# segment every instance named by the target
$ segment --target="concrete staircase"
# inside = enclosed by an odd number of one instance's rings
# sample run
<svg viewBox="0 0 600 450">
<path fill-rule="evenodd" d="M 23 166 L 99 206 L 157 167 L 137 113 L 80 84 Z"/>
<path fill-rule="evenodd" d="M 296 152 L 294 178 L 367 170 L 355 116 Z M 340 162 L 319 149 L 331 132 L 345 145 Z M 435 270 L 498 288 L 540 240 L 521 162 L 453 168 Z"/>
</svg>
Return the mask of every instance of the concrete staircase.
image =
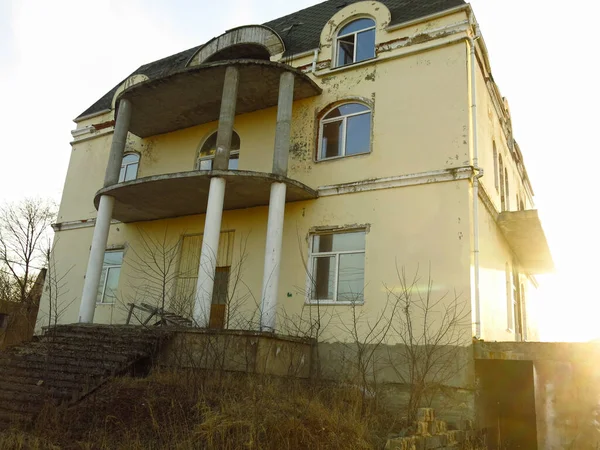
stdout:
<svg viewBox="0 0 600 450">
<path fill-rule="evenodd" d="M 169 332 L 163 328 L 157 327 L 127 326 L 114 326 L 91 324 L 76 324 L 72 325 L 61 325 L 47 329 L 41 338 L 0 352 L 0 429 L 15 422 L 30 421 L 38 414 L 46 403 L 58 404 L 75 402 L 96 389 L 112 376 L 143 370 L 149 367 L 148 363 L 158 350 L 163 340 L 169 338 Z"/>
</svg>

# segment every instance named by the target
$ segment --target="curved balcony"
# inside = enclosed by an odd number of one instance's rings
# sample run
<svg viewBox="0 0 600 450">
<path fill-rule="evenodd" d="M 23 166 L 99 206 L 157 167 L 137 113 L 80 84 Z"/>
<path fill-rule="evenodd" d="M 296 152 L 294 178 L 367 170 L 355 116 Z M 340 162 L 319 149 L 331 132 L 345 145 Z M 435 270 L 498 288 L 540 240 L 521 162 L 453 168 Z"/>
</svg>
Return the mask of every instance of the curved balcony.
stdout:
<svg viewBox="0 0 600 450">
<path fill-rule="evenodd" d="M 224 203 L 224 210 L 234 210 L 269 205 L 271 183 L 282 182 L 287 185 L 286 202 L 291 202 L 314 199 L 318 196 L 316 191 L 297 181 L 265 172 L 237 171 L 195 171 L 175 173 L 146 177 L 113 185 L 100 190 L 95 194 L 94 203 L 97 209 L 101 195 L 109 195 L 115 198 L 113 218 L 126 223 L 171 218 L 189 215 L 204 214 L 206 210 L 211 176 L 218 176 L 226 179 L 226 189 Z"/>
<path fill-rule="evenodd" d="M 228 66 L 236 66 L 239 70 L 239 81 L 236 114 L 242 114 L 276 106 L 278 101 L 278 91 L 280 75 L 286 71 L 295 74 L 294 101 L 320 94 L 322 90 L 306 75 L 291 66 L 271 61 L 247 59 L 239 59 L 198 65 L 181 70 L 164 77 L 141 82 L 126 89 L 117 97 L 117 104 L 122 99 L 129 99 L 132 104 L 132 114 L 129 131 L 142 138 L 174 131 L 217 120 L 219 117 L 225 72 Z"/>
</svg>

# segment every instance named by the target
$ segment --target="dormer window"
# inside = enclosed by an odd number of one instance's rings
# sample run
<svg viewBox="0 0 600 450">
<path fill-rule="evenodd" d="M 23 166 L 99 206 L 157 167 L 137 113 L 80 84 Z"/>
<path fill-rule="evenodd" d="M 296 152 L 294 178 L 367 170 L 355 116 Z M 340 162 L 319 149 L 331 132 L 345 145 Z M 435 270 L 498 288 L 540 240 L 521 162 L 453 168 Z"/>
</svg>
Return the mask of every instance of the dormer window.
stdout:
<svg viewBox="0 0 600 450">
<path fill-rule="evenodd" d="M 200 151 L 198 165 L 198 170 L 212 170 L 214 157 L 216 152 L 217 132 L 213 132 L 206 140 L 202 146 Z M 240 136 L 234 131 L 232 136 L 231 143 L 228 170 L 237 170 L 238 166 L 240 146 Z"/>
<path fill-rule="evenodd" d="M 362 18 L 349 23 L 343 27 L 338 34 L 336 41 L 337 61 L 336 67 L 339 67 L 358 62 L 373 58 L 375 57 L 375 20 L 367 18 Z"/>
</svg>

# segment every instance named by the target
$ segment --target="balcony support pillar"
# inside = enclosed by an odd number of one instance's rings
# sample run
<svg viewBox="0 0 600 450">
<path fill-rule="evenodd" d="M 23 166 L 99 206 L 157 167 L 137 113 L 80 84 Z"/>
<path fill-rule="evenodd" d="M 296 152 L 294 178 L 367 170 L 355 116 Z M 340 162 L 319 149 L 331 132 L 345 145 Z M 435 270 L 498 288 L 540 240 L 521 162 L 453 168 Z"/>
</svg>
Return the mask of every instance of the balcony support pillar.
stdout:
<svg viewBox="0 0 600 450">
<path fill-rule="evenodd" d="M 218 177 L 211 178 L 199 267 L 198 278 L 195 294 L 193 312 L 193 318 L 197 326 L 207 328 L 210 323 L 210 315 L 217 261 L 222 217 L 226 182 L 224 178 Z M 225 75 L 218 128 L 217 135 L 216 152 L 213 164 L 213 170 L 228 170 L 229 158 L 236 108 L 239 79 L 239 70 L 237 66 L 228 66 Z"/>
<path fill-rule="evenodd" d="M 109 234 L 114 204 L 114 197 L 107 195 L 101 195 L 94 230 L 89 258 L 84 283 L 79 314 L 79 323 L 93 323 L 98 290 L 102 271 L 104 256 Z M 133 107 L 128 99 L 122 99 L 119 105 L 119 109 L 115 125 L 109 158 L 105 174 L 104 187 L 112 186 L 118 182 Z"/>
<path fill-rule="evenodd" d="M 261 305 L 261 331 L 275 331 L 276 321 L 277 299 L 281 261 L 286 192 L 286 183 L 274 182 L 271 186 L 268 219 Z M 276 175 L 287 176 L 292 110 L 294 95 L 294 74 L 285 71 L 280 77 L 278 105 L 273 164 L 273 171 Z"/>
</svg>

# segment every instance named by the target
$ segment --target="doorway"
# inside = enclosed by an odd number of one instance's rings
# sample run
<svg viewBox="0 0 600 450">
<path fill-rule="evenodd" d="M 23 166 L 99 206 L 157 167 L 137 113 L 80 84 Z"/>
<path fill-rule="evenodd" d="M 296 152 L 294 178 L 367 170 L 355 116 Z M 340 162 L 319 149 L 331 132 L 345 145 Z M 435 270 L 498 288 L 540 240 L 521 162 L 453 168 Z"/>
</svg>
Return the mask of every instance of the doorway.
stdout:
<svg viewBox="0 0 600 450">
<path fill-rule="evenodd" d="M 533 361 L 483 360 L 475 360 L 476 373 L 479 381 L 480 391 L 477 404 L 479 427 L 485 431 L 487 448 L 491 450 L 537 450 L 537 433 L 533 370 Z"/>
</svg>

